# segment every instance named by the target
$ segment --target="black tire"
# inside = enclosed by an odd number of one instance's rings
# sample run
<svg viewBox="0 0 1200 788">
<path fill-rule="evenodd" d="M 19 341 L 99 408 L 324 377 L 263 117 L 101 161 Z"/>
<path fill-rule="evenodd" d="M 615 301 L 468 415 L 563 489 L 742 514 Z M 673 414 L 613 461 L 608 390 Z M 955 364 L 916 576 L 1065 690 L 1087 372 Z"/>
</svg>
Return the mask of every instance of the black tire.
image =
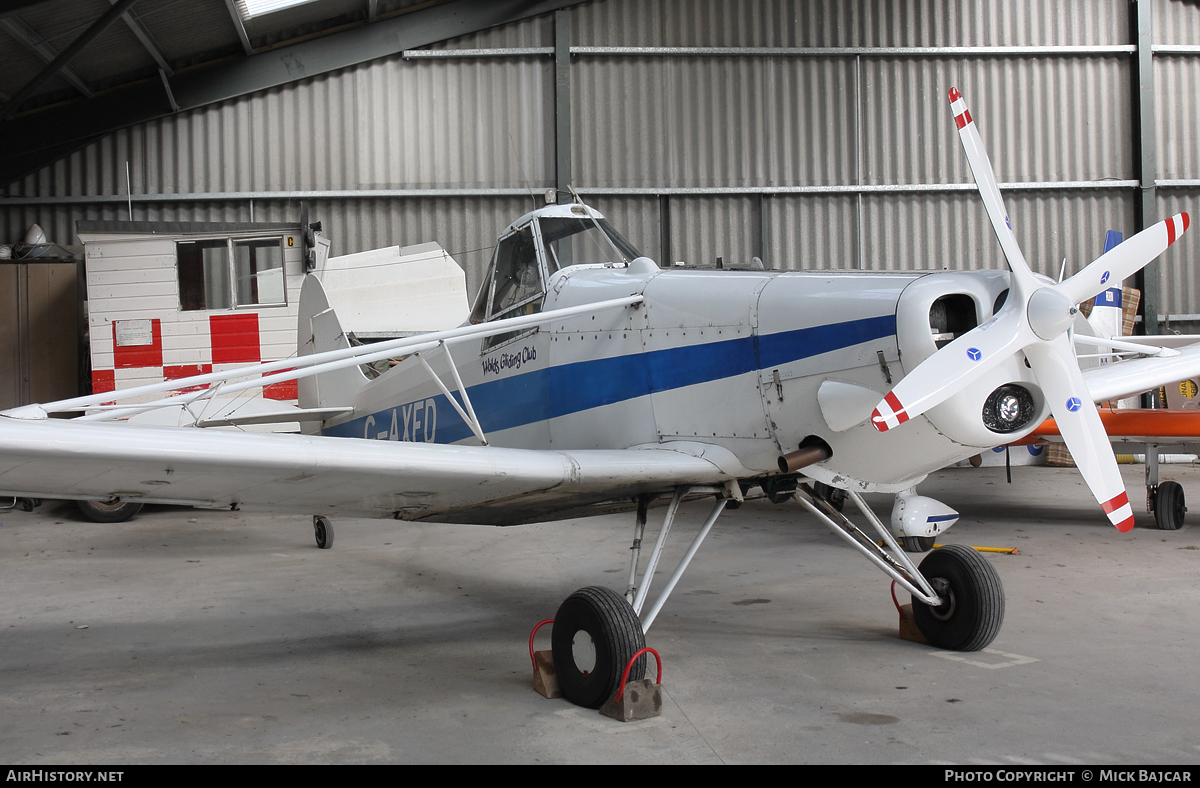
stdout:
<svg viewBox="0 0 1200 788">
<path fill-rule="evenodd" d="M 86 517 L 94 522 L 105 523 L 115 523 L 127 521 L 142 509 L 143 504 L 134 502 L 122 502 L 119 498 L 111 502 L 96 500 L 86 501 L 80 500 L 76 502 L 78 508 Z"/>
<path fill-rule="evenodd" d="M 315 539 L 317 547 L 321 549 L 327 549 L 331 548 L 334 540 L 334 530 L 331 521 L 326 517 L 314 517 L 313 523 Z"/>
<path fill-rule="evenodd" d="M 644 633 L 639 619 L 624 598 L 610 589 L 602 587 L 587 587 L 578 590 L 564 600 L 555 616 L 552 633 L 552 653 L 559 685 L 567 699 L 583 707 L 598 708 L 616 693 L 624 669 L 632 655 L 645 646 Z M 642 679 L 645 673 L 646 658 L 643 654 L 630 670 L 629 680 Z"/>
<path fill-rule="evenodd" d="M 905 551 L 911 553 L 923 553 L 931 551 L 935 542 L 935 537 L 907 537 L 901 537 L 901 544 Z"/>
<path fill-rule="evenodd" d="M 1181 485 L 1174 481 L 1166 481 L 1159 484 L 1156 491 L 1154 514 L 1157 526 L 1162 530 L 1181 530 L 1185 525 L 1184 520 L 1186 511 L 1184 490 Z"/>
<path fill-rule="evenodd" d="M 919 570 L 945 601 L 941 607 L 933 608 L 915 598 L 912 605 L 915 622 L 932 646 L 949 650 L 977 651 L 986 647 L 994 640 L 1002 625 L 1005 609 L 1004 591 L 998 574 L 988 561 L 968 546 L 950 544 L 933 551 L 920 563 Z"/>
</svg>

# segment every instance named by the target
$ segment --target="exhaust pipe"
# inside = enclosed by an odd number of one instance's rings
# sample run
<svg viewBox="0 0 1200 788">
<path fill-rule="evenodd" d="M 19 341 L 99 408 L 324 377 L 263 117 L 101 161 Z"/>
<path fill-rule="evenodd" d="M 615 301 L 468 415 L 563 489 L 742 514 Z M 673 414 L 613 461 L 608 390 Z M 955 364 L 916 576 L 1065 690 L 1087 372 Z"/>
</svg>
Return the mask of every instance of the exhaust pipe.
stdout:
<svg viewBox="0 0 1200 788">
<path fill-rule="evenodd" d="M 817 438 L 806 438 L 797 450 L 780 456 L 778 460 L 778 466 L 781 473 L 793 473 L 811 465 L 827 460 L 833 455 L 832 449 L 824 441 Z"/>
</svg>

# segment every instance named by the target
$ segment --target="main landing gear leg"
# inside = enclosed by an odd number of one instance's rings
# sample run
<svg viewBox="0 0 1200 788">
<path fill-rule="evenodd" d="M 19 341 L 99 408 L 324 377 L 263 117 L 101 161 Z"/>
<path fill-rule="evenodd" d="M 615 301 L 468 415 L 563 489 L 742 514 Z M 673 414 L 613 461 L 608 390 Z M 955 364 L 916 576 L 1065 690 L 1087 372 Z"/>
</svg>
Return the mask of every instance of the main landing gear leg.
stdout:
<svg viewBox="0 0 1200 788">
<path fill-rule="evenodd" d="M 932 645 L 939 648 L 968 651 L 980 650 L 989 645 L 998 633 L 1004 617 L 1005 601 L 1000 578 L 991 564 L 974 550 L 960 545 L 947 545 L 931 552 L 917 569 L 889 531 L 855 490 L 848 490 L 848 497 L 866 518 L 884 543 L 884 548 L 831 506 L 812 488 L 805 484 L 795 498 L 800 504 L 912 594 L 915 623 Z"/>
<path fill-rule="evenodd" d="M 636 584 L 638 559 L 646 522 L 647 499 L 640 499 L 635 527 L 629 582 L 625 597 L 604 587 L 589 587 L 578 590 L 564 601 L 555 616 L 552 637 L 553 659 L 560 687 L 569 700 L 584 707 L 598 708 L 616 692 L 625 666 L 636 652 L 645 646 L 645 633 L 649 628 L 727 503 L 727 490 L 720 488 L 697 488 L 679 487 L 674 493 L 648 565 L 643 573 L 640 587 Z M 665 588 L 641 620 L 639 616 L 648 596 L 649 587 L 679 506 L 686 494 L 709 492 L 720 496 Z M 630 681 L 644 678 L 646 660 L 644 656 L 636 661 L 629 673 Z"/>
</svg>

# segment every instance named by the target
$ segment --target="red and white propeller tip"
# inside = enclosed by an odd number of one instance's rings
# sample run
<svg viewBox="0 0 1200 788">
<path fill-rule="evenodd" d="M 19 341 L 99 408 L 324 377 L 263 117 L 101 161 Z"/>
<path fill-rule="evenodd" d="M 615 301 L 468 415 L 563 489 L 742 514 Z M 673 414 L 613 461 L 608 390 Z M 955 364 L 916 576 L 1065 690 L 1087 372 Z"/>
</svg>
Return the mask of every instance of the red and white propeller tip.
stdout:
<svg viewBox="0 0 1200 788">
<path fill-rule="evenodd" d="M 1181 212 L 1167 220 L 1166 227 L 1168 236 L 1167 245 L 1170 246 L 1188 229 L 1190 222 L 1189 215 L 1185 212 Z"/>
<path fill-rule="evenodd" d="M 1123 492 L 1100 505 L 1113 525 L 1122 533 L 1129 532 L 1134 526 L 1134 517 L 1126 492 Z"/>
<path fill-rule="evenodd" d="M 957 88 L 952 87 L 949 92 L 949 99 L 956 124 L 959 129 L 964 128 L 967 124 L 972 122 L 971 115 L 961 94 Z"/>
<path fill-rule="evenodd" d="M 901 424 L 910 419 L 904 407 L 893 392 L 889 392 L 881 403 L 876 407 L 871 416 L 871 423 L 879 432 L 884 432 Z"/>
</svg>

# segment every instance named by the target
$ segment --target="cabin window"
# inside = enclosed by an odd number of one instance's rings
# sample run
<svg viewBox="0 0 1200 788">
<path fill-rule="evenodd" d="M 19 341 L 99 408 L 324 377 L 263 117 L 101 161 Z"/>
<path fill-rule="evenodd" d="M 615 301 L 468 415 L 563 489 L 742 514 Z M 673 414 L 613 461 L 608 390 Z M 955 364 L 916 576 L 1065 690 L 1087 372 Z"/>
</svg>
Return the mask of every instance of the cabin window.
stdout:
<svg viewBox="0 0 1200 788">
<path fill-rule="evenodd" d="M 183 311 L 229 309 L 247 306 L 285 304 L 286 300 L 282 238 L 247 240 L 223 239 L 177 242 L 176 247 L 180 306 Z"/>
<path fill-rule="evenodd" d="M 541 297 L 543 293 L 541 273 L 531 228 L 527 227 L 510 235 L 501 241 L 497 249 L 491 310 L 490 317 L 494 319 L 502 315 L 507 317 L 536 313 L 540 308 Z"/>
<path fill-rule="evenodd" d="M 579 264 L 600 264 L 628 262 L 640 256 L 636 249 L 603 219 L 550 217 L 540 219 L 539 223 L 546 252 L 548 268 L 550 273 L 569 266 Z"/>
<path fill-rule="evenodd" d="M 483 323 L 485 307 L 487 311 L 486 320 L 494 320 L 533 314 L 541 310 L 544 294 L 543 277 L 532 226 L 531 224 L 506 236 L 498 243 L 488 278 L 481 289 L 470 319 L 472 323 Z M 522 330 L 486 337 L 483 341 L 484 351 L 527 333 L 533 329 Z"/>
</svg>

